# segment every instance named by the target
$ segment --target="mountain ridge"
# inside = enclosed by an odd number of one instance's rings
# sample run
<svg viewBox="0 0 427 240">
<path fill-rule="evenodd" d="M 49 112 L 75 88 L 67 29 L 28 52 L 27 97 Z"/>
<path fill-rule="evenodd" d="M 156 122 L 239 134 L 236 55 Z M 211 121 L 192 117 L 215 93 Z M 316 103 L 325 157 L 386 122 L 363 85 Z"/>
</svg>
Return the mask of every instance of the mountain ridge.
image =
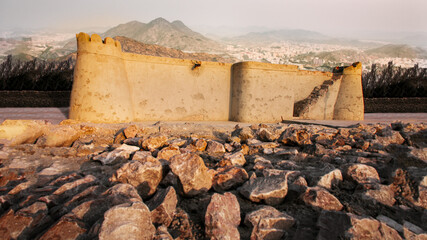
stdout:
<svg viewBox="0 0 427 240">
<path fill-rule="evenodd" d="M 184 51 L 199 52 L 213 52 L 221 50 L 224 47 L 219 43 L 205 37 L 199 33 L 193 31 L 189 28 L 181 21 L 177 20 L 172 23 L 163 18 L 157 18 L 146 24 L 137 21 L 133 21 L 123 24 L 118 25 L 101 34 L 102 38 L 109 37 L 123 36 L 148 44 L 155 44 Z"/>
</svg>

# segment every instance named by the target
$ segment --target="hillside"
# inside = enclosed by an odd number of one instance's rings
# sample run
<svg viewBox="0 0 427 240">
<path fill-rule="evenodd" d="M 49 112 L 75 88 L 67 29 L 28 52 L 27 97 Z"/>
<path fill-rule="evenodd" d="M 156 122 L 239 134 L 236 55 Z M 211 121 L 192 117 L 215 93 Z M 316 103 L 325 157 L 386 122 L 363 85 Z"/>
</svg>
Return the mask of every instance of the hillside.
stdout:
<svg viewBox="0 0 427 240">
<path fill-rule="evenodd" d="M 218 55 L 203 53 L 186 53 L 179 50 L 151 44 L 147 44 L 122 36 L 114 37 L 114 39 L 119 41 L 122 45 L 122 49 L 124 52 L 128 52 L 146 55 L 155 56 L 176 58 L 198 60 L 203 61 L 226 62 L 234 62 L 234 59 L 228 58 L 223 57 Z"/>
<path fill-rule="evenodd" d="M 377 57 L 403 58 L 416 58 L 427 59 L 427 51 L 424 50 L 420 48 L 410 47 L 412 46 L 401 44 L 389 44 L 377 48 L 371 49 L 365 51 L 366 54 L 373 55 Z"/>
<path fill-rule="evenodd" d="M 237 42 L 269 42 L 292 41 L 324 41 L 330 38 L 326 36 L 317 32 L 297 29 L 292 29 L 290 30 L 282 30 L 262 32 L 254 32 L 250 33 L 240 36 L 229 39 L 229 40 Z"/>
<path fill-rule="evenodd" d="M 134 21 L 122 24 L 110 29 L 101 35 L 103 38 L 108 37 L 124 36 L 147 44 L 155 44 L 184 51 L 199 52 L 213 52 L 221 50 L 222 46 L 218 43 L 212 40 L 207 38 L 200 34 L 191 30 L 180 21 L 175 21 L 171 23 L 162 18 L 158 18 L 146 24 Z"/>
</svg>

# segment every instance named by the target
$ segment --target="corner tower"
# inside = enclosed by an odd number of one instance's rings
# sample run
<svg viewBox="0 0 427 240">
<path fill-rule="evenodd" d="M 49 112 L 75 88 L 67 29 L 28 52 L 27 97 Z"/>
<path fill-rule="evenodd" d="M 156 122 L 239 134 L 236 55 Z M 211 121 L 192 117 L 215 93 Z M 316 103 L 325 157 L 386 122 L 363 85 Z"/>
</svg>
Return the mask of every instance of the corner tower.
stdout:
<svg viewBox="0 0 427 240">
<path fill-rule="evenodd" d="M 71 96 L 70 107 L 70 118 L 78 120 L 94 122 L 128 122 L 134 119 L 132 99 L 130 95 L 130 88 L 121 49 L 120 43 L 108 37 L 103 41 L 99 35 L 94 34 L 90 37 L 87 33 L 80 33 L 76 35 L 78 47 L 77 56 L 77 60 L 74 72 L 74 79 Z"/>
</svg>

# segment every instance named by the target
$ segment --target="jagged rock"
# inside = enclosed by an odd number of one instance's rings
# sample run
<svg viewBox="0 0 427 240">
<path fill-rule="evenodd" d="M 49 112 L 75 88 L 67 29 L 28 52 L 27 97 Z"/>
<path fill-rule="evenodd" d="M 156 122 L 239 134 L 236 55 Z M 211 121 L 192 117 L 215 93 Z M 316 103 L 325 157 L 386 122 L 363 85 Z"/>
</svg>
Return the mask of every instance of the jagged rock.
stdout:
<svg viewBox="0 0 427 240">
<path fill-rule="evenodd" d="M 280 146 L 280 144 L 275 142 L 264 142 L 258 141 L 260 142 L 250 144 L 248 143 L 249 146 L 255 149 L 259 149 L 266 150 L 270 149 L 272 152 L 273 153 L 274 153 L 274 149 Z"/>
<path fill-rule="evenodd" d="M 162 225 L 157 228 L 155 235 L 153 239 L 156 240 L 173 240 L 173 238 L 168 231 L 167 227 L 163 225 Z"/>
<path fill-rule="evenodd" d="M 124 130 L 120 130 L 120 131 L 116 133 L 113 141 L 114 144 L 120 144 L 124 143 L 124 142 L 126 139 L 126 137 L 123 131 Z"/>
<path fill-rule="evenodd" d="M 225 153 L 225 150 L 224 145 L 216 141 L 212 140 L 210 140 L 209 142 L 208 140 L 206 151 L 210 154 L 221 153 Z"/>
<path fill-rule="evenodd" d="M 49 128 L 49 129 L 45 131 L 44 135 L 37 140 L 37 145 L 39 145 L 43 147 L 70 147 L 73 143 L 75 141 L 83 134 L 83 132 L 71 126 L 61 126 L 59 127 Z"/>
<path fill-rule="evenodd" d="M 183 150 L 187 151 L 185 152 L 190 152 L 205 151 L 205 150 L 207 146 L 207 141 L 204 139 L 193 139 L 190 145 L 186 146 Z"/>
<path fill-rule="evenodd" d="M 369 184 L 369 185 L 373 184 L 374 185 L 379 183 L 380 179 L 378 173 L 375 168 L 372 167 L 364 164 L 351 164 L 344 166 L 343 172 L 344 178 L 352 180 L 362 185 Z"/>
<path fill-rule="evenodd" d="M 309 189 L 308 187 L 303 195 L 302 193 L 301 199 L 308 205 L 313 207 L 314 208 L 318 209 L 329 210 L 340 211 L 343 207 L 343 206 L 337 198 L 326 190 L 322 188 L 318 187 L 309 187 Z"/>
<path fill-rule="evenodd" d="M 127 144 L 122 144 L 121 146 L 108 153 L 103 153 L 94 157 L 93 158 L 94 161 L 100 161 L 102 164 L 107 165 L 111 165 L 124 160 L 128 160 L 129 159 L 131 154 L 139 150 L 139 147 L 135 146 L 125 145 Z"/>
<path fill-rule="evenodd" d="M 184 139 L 179 138 L 175 139 L 172 139 L 168 140 L 168 145 L 171 146 L 182 147 L 187 141 Z"/>
<path fill-rule="evenodd" d="M 18 237 L 21 239 L 26 239 L 30 238 L 30 234 L 34 233 L 35 230 L 41 226 L 47 223 L 50 219 L 48 216 L 48 209 L 45 203 L 40 202 L 36 202 L 28 207 L 24 208 L 20 210 L 15 214 L 13 210 L 11 209 L 5 214 L 0 218 L 0 239 L 17 239 Z"/>
<path fill-rule="evenodd" d="M 157 157 L 159 159 L 163 159 L 169 161 L 170 158 L 176 155 L 181 154 L 179 147 L 175 146 L 169 146 L 164 148 L 158 152 Z"/>
<path fill-rule="evenodd" d="M 257 132 L 259 139 L 266 142 L 272 142 L 276 140 L 279 136 L 276 134 L 269 131 L 268 129 L 264 128 L 260 128 Z"/>
<path fill-rule="evenodd" d="M 375 136 L 376 141 L 383 145 L 384 146 L 391 144 L 403 144 L 405 140 L 398 131 L 394 131 L 389 128 L 385 128 L 387 129 L 384 129 L 379 133 Z"/>
<path fill-rule="evenodd" d="M 417 204 L 422 207 L 426 209 L 427 209 L 427 176 L 424 176 L 422 180 L 419 185 L 418 190 L 419 188 L 419 195 Z"/>
<path fill-rule="evenodd" d="M 63 185 L 54 192 L 52 193 L 55 195 L 61 195 L 68 192 L 72 191 L 73 193 L 70 194 L 75 194 L 76 192 L 80 192 L 80 190 L 86 188 L 91 185 L 95 184 L 97 180 L 93 175 L 88 175 L 83 178 L 75 180 L 75 181 L 63 184 Z"/>
<path fill-rule="evenodd" d="M 201 193 L 206 192 L 211 188 L 212 184 L 212 175 L 208 171 L 208 169 L 205 165 L 202 158 L 196 154 L 190 153 L 183 153 L 185 154 L 176 155 L 170 159 L 170 167 L 173 173 L 178 176 L 179 180 L 182 185 L 183 193 L 188 196 L 193 196 Z"/>
<path fill-rule="evenodd" d="M 317 224 L 320 228 L 317 239 L 321 240 L 325 239 L 343 239 L 341 238 L 349 239 L 401 239 L 397 231 L 389 227 L 384 223 L 382 223 L 370 217 L 366 218 L 349 213 L 338 212 L 334 211 L 322 211 Z"/>
<path fill-rule="evenodd" d="M 147 202 L 147 206 L 148 206 L 151 212 L 151 219 L 153 223 L 161 225 L 168 227 L 172 221 L 176 211 L 177 199 L 176 193 L 173 187 L 170 186 L 166 189 L 162 189 L 158 190 L 154 197 Z"/>
<path fill-rule="evenodd" d="M 177 208 L 177 212 L 176 213 L 173 221 L 169 227 L 171 235 L 176 239 L 194 239 L 190 222 L 190 219 L 188 215 L 185 211 L 180 208 Z"/>
<path fill-rule="evenodd" d="M 126 138 L 132 138 L 136 137 L 137 134 L 139 130 L 138 126 L 134 125 L 131 125 L 127 127 L 123 130 L 123 132 Z"/>
<path fill-rule="evenodd" d="M 110 179 L 111 182 L 115 182 L 128 183 L 135 187 L 138 191 L 143 199 L 148 197 L 155 193 L 157 187 L 162 179 L 162 165 L 159 160 L 153 157 L 149 157 L 143 162 L 133 160 L 125 164 L 116 171 Z"/>
<path fill-rule="evenodd" d="M 282 134 L 279 139 L 279 141 L 286 145 L 307 145 L 312 144 L 311 140 L 311 136 L 310 132 L 305 129 L 297 129 L 293 127 L 288 127 Z"/>
<path fill-rule="evenodd" d="M 273 207 L 269 206 L 263 206 L 263 207 L 246 215 L 244 223 L 249 227 L 253 227 L 251 235 L 251 239 L 281 239 L 288 229 L 289 229 L 295 224 L 295 219 L 287 214 L 279 211 Z"/>
<path fill-rule="evenodd" d="M 68 213 L 63 216 L 63 218 L 73 219 L 78 220 L 83 223 L 85 224 L 85 226 L 89 228 L 91 226 L 96 222 L 103 217 L 104 213 L 109 209 L 111 203 L 109 202 L 105 199 L 94 199 L 92 200 L 84 201 L 84 202 L 74 208 Z"/>
<path fill-rule="evenodd" d="M 263 171 L 265 169 L 272 169 L 274 168 L 270 160 L 268 160 L 262 157 L 257 156 L 254 161 L 255 165 L 254 164 L 253 170 L 258 171 Z"/>
<path fill-rule="evenodd" d="M 70 200 L 65 203 L 64 203 L 63 207 L 65 208 L 65 212 L 69 212 L 69 210 L 73 208 L 79 204 L 82 200 L 92 199 L 96 198 L 100 195 L 106 190 L 105 187 L 99 185 L 95 185 L 95 186 L 88 187 L 88 188 L 81 192 L 73 196 Z"/>
<path fill-rule="evenodd" d="M 94 156 L 98 155 L 103 152 L 107 150 L 107 148 L 106 146 L 96 145 L 92 143 L 86 144 L 87 143 L 83 144 L 78 143 L 79 140 L 78 139 L 75 143 L 74 141 L 73 147 L 76 147 L 76 152 L 77 150 L 76 156 L 80 157 L 85 156 Z"/>
<path fill-rule="evenodd" d="M 132 157 L 132 160 L 134 160 L 138 161 L 143 162 L 147 160 L 147 158 L 149 158 L 153 157 L 151 152 L 149 151 L 136 151 Z"/>
<path fill-rule="evenodd" d="M 239 142 L 245 142 L 249 139 L 253 138 L 254 137 L 252 129 L 251 129 L 248 127 L 238 128 L 238 126 L 236 126 L 236 128 L 232 133 L 232 137 L 238 137 L 239 139 L 238 143 Z"/>
<path fill-rule="evenodd" d="M 133 137 L 135 138 L 128 138 L 126 139 L 121 143 L 134 146 L 139 146 L 139 143 L 142 138 L 138 137 Z"/>
<path fill-rule="evenodd" d="M 419 148 L 409 147 L 410 151 L 407 153 L 407 157 L 410 158 L 415 158 L 420 160 L 424 162 L 425 163 L 427 163 L 427 147 Z"/>
<path fill-rule="evenodd" d="M 228 152 L 233 152 L 235 148 L 230 144 L 229 143 L 225 143 L 224 146 L 225 150 Z"/>
<path fill-rule="evenodd" d="M 247 180 L 248 180 L 248 175 L 246 171 L 242 168 L 238 167 L 226 167 L 221 169 L 217 169 L 218 173 L 214 176 L 213 181 L 213 186 L 214 190 L 218 192 L 222 192 L 236 187 L 242 184 Z"/>
<path fill-rule="evenodd" d="M 363 239 L 361 238 L 368 239 L 401 239 L 397 231 L 389 227 L 385 224 L 371 218 L 363 218 L 349 213 L 352 227 L 348 231 L 349 235 L 352 235 L 352 239 Z"/>
<path fill-rule="evenodd" d="M 409 202 L 416 202 L 413 198 L 413 193 L 411 188 L 409 184 L 410 180 L 407 175 L 407 172 L 400 168 L 398 168 L 393 172 L 392 176 L 393 182 L 389 186 L 394 193 L 394 198 L 399 200 L 401 201 L 406 200 Z"/>
<path fill-rule="evenodd" d="M 285 177 L 281 176 L 261 177 L 253 179 L 250 179 L 243 184 L 239 189 L 239 192 L 245 197 L 250 200 L 254 202 L 259 202 L 263 201 L 268 204 L 273 205 L 283 202 L 288 190 L 287 179 L 287 174 Z"/>
<path fill-rule="evenodd" d="M 341 171 L 338 169 L 336 169 L 327 173 L 322 176 L 321 177 L 317 183 L 317 186 L 323 187 L 327 189 L 331 189 L 333 186 L 337 186 L 343 179 Z"/>
<path fill-rule="evenodd" d="M 389 206 L 393 206 L 396 201 L 394 197 L 394 193 L 390 186 L 387 185 L 377 184 L 370 189 L 368 189 L 364 192 L 360 194 L 362 194 L 362 199 L 370 201 L 372 201 L 375 203 L 380 203 Z"/>
<path fill-rule="evenodd" d="M 128 202 L 135 202 L 142 201 L 141 197 L 138 193 L 136 189 L 136 188 L 129 184 L 119 183 L 108 189 L 101 195 L 104 198 L 111 204 L 111 206 Z"/>
<path fill-rule="evenodd" d="M 118 239 L 152 239 L 156 231 L 155 227 L 151 222 L 151 217 L 150 212 L 148 208 L 144 203 L 140 202 L 135 202 L 131 203 L 127 203 L 116 206 L 110 209 L 104 214 L 104 218 L 99 235 L 99 240 Z"/>
<path fill-rule="evenodd" d="M 14 187 L 14 188 L 7 193 L 10 195 L 16 195 L 27 190 L 37 181 L 33 180 L 30 180 L 32 181 L 27 181 L 19 184 Z"/>
<path fill-rule="evenodd" d="M 296 179 L 289 184 L 289 190 L 294 191 L 300 194 L 304 193 L 306 190 L 308 186 L 308 184 L 305 178 L 301 176 L 298 176 Z"/>
<path fill-rule="evenodd" d="M 317 131 L 313 137 L 314 137 L 314 141 L 319 144 L 321 144 L 327 146 L 331 146 L 333 141 L 333 140 L 339 132 L 339 130 L 337 129 L 327 128 L 325 129 L 324 129 Z"/>
<path fill-rule="evenodd" d="M 160 134 L 158 135 L 152 135 L 150 136 L 146 139 L 141 139 L 139 143 L 139 146 L 143 149 L 151 151 L 155 151 L 154 150 L 162 147 L 166 144 L 168 139 L 166 135 Z"/>
<path fill-rule="evenodd" d="M 61 160 L 59 160 L 54 162 L 47 168 L 45 168 L 39 172 L 39 175 L 42 176 L 53 176 L 60 175 L 65 172 L 69 171 L 69 170 L 68 166 Z"/>
<path fill-rule="evenodd" d="M 207 208 L 205 216 L 205 231 L 207 236 L 211 239 L 240 239 L 240 235 L 237 228 L 240 223 L 240 206 L 235 195 L 228 192 L 222 195 L 215 193 L 212 197 L 210 202 Z"/>
<path fill-rule="evenodd" d="M 87 231 L 81 222 L 77 220 L 65 218 L 61 218 L 60 220 L 39 238 L 40 240 L 61 239 L 77 239 L 82 238 Z"/>
<path fill-rule="evenodd" d="M 224 159 L 227 161 L 228 161 L 234 166 L 243 166 L 246 162 L 246 160 L 243 153 L 240 151 L 233 153 L 228 153 L 224 155 Z"/>
</svg>

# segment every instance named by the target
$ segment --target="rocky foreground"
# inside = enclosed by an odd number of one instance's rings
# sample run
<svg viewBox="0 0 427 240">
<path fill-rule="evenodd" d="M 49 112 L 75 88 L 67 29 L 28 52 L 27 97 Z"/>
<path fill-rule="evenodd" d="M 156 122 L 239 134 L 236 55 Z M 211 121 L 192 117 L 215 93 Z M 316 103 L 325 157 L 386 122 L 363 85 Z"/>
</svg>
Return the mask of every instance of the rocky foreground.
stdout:
<svg viewBox="0 0 427 240">
<path fill-rule="evenodd" d="M 7 121 L 0 126 L 0 137 L 3 132 L 0 148 L 0 239 L 262 239 L 427 239 L 427 132 L 425 124 L 408 124 L 397 122 L 387 125 L 357 125 L 345 128 L 311 125 L 281 124 L 229 126 L 188 124 L 184 123 L 172 124 L 157 123 L 153 125 L 133 124 L 89 124 L 67 120 L 58 125 L 40 121 Z"/>
</svg>

